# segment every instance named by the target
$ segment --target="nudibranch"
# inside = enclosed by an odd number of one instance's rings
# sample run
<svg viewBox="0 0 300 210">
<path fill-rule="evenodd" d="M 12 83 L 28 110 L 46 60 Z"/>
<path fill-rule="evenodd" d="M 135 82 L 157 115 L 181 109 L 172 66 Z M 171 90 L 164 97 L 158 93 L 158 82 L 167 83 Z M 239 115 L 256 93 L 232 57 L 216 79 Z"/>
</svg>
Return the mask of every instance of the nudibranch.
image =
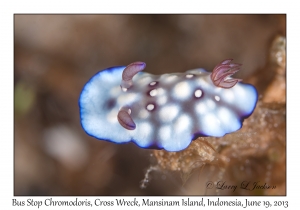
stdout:
<svg viewBox="0 0 300 210">
<path fill-rule="evenodd" d="M 190 70 L 186 72 L 158 75 L 153 75 L 142 71 L 147 65 L 142 62 L 135 62 L 128 65 L 109 68 L 99 72 L 88 81 L 82 90 L 79 101 L 81 124 L 86 133 L 98 139 L 110 141 L 116 143 L 134 142 L 142 148 L 149 148 L 164 149 L 168 151 L 179 151 L 184 149 L 195 139 L 200 136 L 207 136 L 220 137 L 240 129 L 245 118 L 249 117 L 255 108 L 257 101 L 257 91 L 252 85 L 242 83 L 240 79 L 230 78 L 233 74 L 240 70 L 241 65 L 232 63 L 232 59 L 226 59 L 216 66 L 211 73 L 201 68 Z"/>
</svg>

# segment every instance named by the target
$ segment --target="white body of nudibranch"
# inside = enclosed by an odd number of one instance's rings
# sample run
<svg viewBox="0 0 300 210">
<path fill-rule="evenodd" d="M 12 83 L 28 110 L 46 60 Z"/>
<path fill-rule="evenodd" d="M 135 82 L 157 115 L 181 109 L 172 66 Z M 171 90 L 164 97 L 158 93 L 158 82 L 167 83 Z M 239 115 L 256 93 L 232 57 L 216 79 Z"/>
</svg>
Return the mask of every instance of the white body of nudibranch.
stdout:
<svg viewBox="0 0 300 210">
<path fill-rule="evenodd" d="M 184 73 L 178 73 L 157 75 L 141 72 L 145 67 L 145 63 L 139 62 L 132 63 L 128 66 L 114 67 L 101 71 L 94 75 L 84 87 L 79 100 L 81 123 L 86 133 L 98 139 L 121 143 L 133 141 L 142 148 L 160 148 L 169 151 L 179 151 L 184 149 L 195 139 L 200 136 L 209 136 L 220 137 L 240 129 L 244 119 L 251 115 L 257 103 L 257 91 L 252 85 L 241 83 L 239 79 L 233 79 L 227 77 L 239 70 L 240 64 L 231 64 L 229 58 L 216 66 L 212 73 L 199 69 L 190 70 Z"/>
</svg>

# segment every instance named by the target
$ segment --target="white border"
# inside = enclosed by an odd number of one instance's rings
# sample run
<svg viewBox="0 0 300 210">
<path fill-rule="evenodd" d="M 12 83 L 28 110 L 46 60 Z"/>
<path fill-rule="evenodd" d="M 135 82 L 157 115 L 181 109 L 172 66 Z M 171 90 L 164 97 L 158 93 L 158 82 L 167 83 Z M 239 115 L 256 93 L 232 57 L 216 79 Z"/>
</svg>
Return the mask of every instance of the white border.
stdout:
<svg viewBox="0 0 300 210">
<path fill-rule="evenodd" d="M 1 209 L 11 209 L 13 196 L 13 99 L 13 14 L 18 13 L 124 13 L 215 13 L 287 13 L 287 117 L 287 158 L 288 162 L 287 167 L 287 196 L 273 197 L 250 197 L 251 200 L 289 200 L 289 207 L 300 206 L 294 203 L 299 201 L 298 195 L 299 183 L 297 176 L 299 173 L 299 164 L 298 160 L 299 148 L 299 139 L 298 137 L 299 123 L 296 121 L 300 118 L 298 110 L 300 106 L 298 97 L 299 95 L 298 78 L 300 70 L 298 66 L 299 54 L 299 19 L 298 4 L 294 4 L 290 2 L 278 1 L 271 0 L 263 1 L 254 0 L 250 1 L 187 1 L 171 1 L 153 0 L 148 2 L 139 0 L 113 1 L 69 1 L 54 0 L 50 1 L 2 1 L 1 6 L 1 31 L 0 35 L 1 49 L 1 69 L 0 73 L 1 85 L 1 143 L 1 188 L 0 203 Z M 75 197 L 55 197 L 55 199 L 69 200 L 73 200 Z M 246 197 L 226 197 L 231 200 L 248 198 Z M 115 199 L 115 197 L 104 197 L 106 200 Z M 94 199 L 95 197 L 90 198 L 86 197 L 80 197 L 80 199 Z M 46 199 L 46 197 L 35 197 L 35 199 Z M 153 199 L 161 199 L 162 197 L 150 197 Z M 173 199 L 173 197 L 164 197 L 166 199 Z M 26 201 L 27 197 L 22 197 L 18 199 L 25 199 Z M 25 209 L 34 209 L 31 207 L 25 207 Z M 181 197 L 174 197 L 174 199 L 181 199 Z M 212 197 L 213 200 L 218 197 Z M 71 209 L 71 207 L 62 209 Z M 169 207 L 173 209 L 177 207 Z M 133 209 L 129 207 L 126 209 Z"/>
</svg>

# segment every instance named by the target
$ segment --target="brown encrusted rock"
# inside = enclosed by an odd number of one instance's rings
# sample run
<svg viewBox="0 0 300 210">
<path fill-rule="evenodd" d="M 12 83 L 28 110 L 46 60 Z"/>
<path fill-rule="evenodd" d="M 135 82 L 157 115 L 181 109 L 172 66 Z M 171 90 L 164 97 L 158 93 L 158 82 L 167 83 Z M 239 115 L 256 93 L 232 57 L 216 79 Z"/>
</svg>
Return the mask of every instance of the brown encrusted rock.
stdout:
<svg viewBox="0 0 300 210">
<path fill-rule="evenodd" d="M 275 76 L 273 80 L 269 85 L 266 90 L 264 94 L 263 101 L 266 102 L 278 102 L 285 103 L 286 101 L 286 41 L 285 37 L 279 36 L 277 36 L 274 40 L 271 47 L 270 54 L 270 65 L 272 69 L 276 72 Z"/>
</svg>

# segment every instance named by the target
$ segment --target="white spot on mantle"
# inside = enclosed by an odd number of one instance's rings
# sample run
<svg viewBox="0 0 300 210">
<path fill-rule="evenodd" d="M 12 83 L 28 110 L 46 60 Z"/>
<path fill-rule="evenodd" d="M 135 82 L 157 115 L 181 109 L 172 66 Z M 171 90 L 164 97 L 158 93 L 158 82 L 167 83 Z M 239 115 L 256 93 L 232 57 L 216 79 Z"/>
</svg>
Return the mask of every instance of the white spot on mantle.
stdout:
<svg viewBox="0 0 300 210">
<path fill-rule="evenodd" d="M 152 96 L 152 97 L 157 95 L 157 89 L 154 89 L 150 91 L 150 96 Z"/>
<path fill-rule="evenodd" d="M 154 109 L 154 105 L 152 104 L 148 104 L 147 106 L 147 110 L 152 111 Z"/>
<path fill-rule="evenodd" d="M 189 99 L 187 98 L 191 95 L 190 84 L 189 86 L 188 82 L 184 81 L 183 82 L 179 82 L 179 83 L 175 85 L 173 93 L 174 97 L 175 97 L 182 100 Z"/>
<path fill-rule="evenodd" d="M 200 98 L 202 95 L 202 90 L 199 89 L 195 91 L 195 96 L 196 98 Z"/>
<path fill-rule="evenodd" d="M 167 105 L 169 106 L 164 106 L 159 112 L 159 116 L 161 121 L 165 122 L 169 122 L 173 120 L 174 120 L 174 118 L 178 115 L 179 111 L 179 110 L 178 106 L 174 105 Z"/>
</svg>

